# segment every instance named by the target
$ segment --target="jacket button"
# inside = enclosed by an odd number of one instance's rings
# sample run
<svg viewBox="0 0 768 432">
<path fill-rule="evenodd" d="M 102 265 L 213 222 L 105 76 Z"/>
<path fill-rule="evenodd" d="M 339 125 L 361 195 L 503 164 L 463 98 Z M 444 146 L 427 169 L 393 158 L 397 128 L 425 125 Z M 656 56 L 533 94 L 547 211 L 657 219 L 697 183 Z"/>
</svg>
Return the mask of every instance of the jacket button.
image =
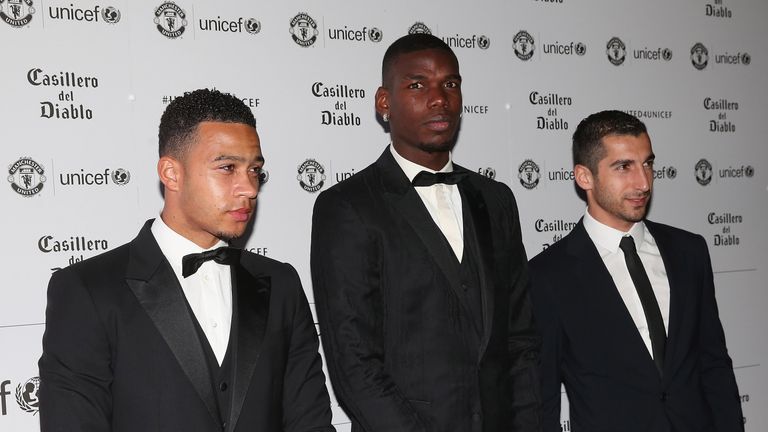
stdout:
<svg viewBox="0 0 768 432">
<path fill-rule="evenodd" d="M 473 413 L 472 416 L 472 421 L 477 422 L 479 422 L 481 419 L 481 415 L 478 413 Z"/>
<path fill-rule="evenodd" d="M 664 402 L 667 400 L 668 396 L 667 392 L 662 392 L 660 396 L 660 400 Z"/>
<path fill-rule="evenodd" d="M 227 390 L 228 386 L 226 382 L 221 382 L 219 388 L 219 389 L 223 392 Z"/>
</svg>

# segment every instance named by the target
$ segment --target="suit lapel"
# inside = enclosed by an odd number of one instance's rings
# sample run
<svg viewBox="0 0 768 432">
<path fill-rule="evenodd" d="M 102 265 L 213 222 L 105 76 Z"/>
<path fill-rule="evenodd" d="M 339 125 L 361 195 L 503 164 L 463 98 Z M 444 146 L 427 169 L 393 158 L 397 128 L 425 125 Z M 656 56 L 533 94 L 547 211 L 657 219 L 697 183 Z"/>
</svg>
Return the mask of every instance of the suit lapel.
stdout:
<svg viewBox="0 0 768 432">
<path fill-rule="evenodd" d="M 614 340 L 625 342 L 631 347 L 624 354 L 628 359 L 629 365 L 638 360 L 649 373 L 660 378 L 657 368 L 611 276 L 591 239 L 583 226 L 583 221 L 580 221 L 569 236 L 568 252 L 577 262 L 577 272 L 579 280 L 573 285 L 581 287 L 587 291 L 580 297 L 593 304 L 587 305 L 588 309 L 600 311 L 601 315 L 590 319 L 603 320 L 606 333 L 614 335 Z M 604 343 L 613 343 L 610 339 Z"/>
<path fill-rule="evenodd" d="M 384 198 L 395 210 L 395 214 L 401 214 L 406 222 L 412 227 L 417 236 L 427 249 L 447 279 L 451 288 L 460 299 L 460 275 L 455 264 L 456 258 L 451 252 L 442 233 L 433 220 L 420 197 L 398 165 L 387 148 L 378 160 L 377 165 L 381 171 L 384 190 Z"/>
<path fill-rule="evenodd" d="M 232 275 L 233 289 L 235 296 L 236 339 L 237 343 L 230 352 L 234 354 L 233 390 L 230 415 L 227 424 L 231 426 L 230 430 L 234 429 L 242 409 L 245 398 L 248 392 L 261 350 L 266 330 L 271 289 L 271 280 L 269 276 L 263 275 L 252 275 L 242 264 L 233 268 Z"/>
<path fill-rule="evenodd" d="M 218 411 L 212 388 L 212 383 L 202 347 L 184 299 L 181 287 L 170 265 L 165 258 L 150 231 L 151 221 L 147 221 L 139 234 L 130 244 L 129 261 L 126 273 L 126 282 L 154 324 L 214 419 L 218 419 Z"/>
<path fill-rule="evenodd" d="M 676 250 L 678 245 L 665 236 L 663 231 L 659 230 L 654 222 L 644 221 L 657 245 L 666 271 L 670 292 L 669 317 L 667 342 L 664 363 L 664 372 L 671 370 L 670 366 L 678 354 L 675 348 L 682 345 L 676 341 L 680 338 L 680 332 L 682 327 L 684 311 L 686 307 L 686 273 L 682 270 L 688 268 L 681 262 L 687 255 L 681 250 Z"/>
<path fill-rule="evenodd" d="M 485 200 L 480 191 L 469 178 L 459 183 L 459 189 L 462 195 L 463 208 L 465 212 L 464 235 L 474 234 L 474 238 L 469 238 L 468 244 L 475 244 L 479 252 L 477 256 L 477 267 L 481 290 L 481 301 L 483 317 L 483 336 L 479 353 L 481 359 L 490 338 L 492 327 L 492 321 L 494 310 L 495 274 L 493 270 L 494 256 L 493 240 L 490 217 Z M 473 229 L 465 229 L 469 226 L 467 222 L 471 222 Z M 455 170 L 466 170 L 461 167 L 455 166 Z M 471 216 L 471 221 L 467 220 L 467 216 Z"/>
</svg>

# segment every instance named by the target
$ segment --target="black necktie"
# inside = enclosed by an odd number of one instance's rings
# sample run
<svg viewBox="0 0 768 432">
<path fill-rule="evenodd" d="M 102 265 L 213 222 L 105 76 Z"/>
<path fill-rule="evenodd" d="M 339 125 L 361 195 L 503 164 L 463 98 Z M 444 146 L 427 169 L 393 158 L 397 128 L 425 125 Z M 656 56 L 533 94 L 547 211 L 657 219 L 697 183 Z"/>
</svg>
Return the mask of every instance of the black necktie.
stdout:
<svg viewBox="0 0 768 432">
<path fill-rule="evenodd" d="M 650 282 L 642 263 L 637 253 L 634 241 L 632 235 L 621 238 L 620 247 L 624 253 L 626 263 L 632 280 L 635 286 L 643 308 L 649 330 L 654 361 L 660 373 L 662 375 L 665 352 L 666 338 L 666 334 L 661 312 L 659 307 Z"/>
<path fill-rule="evenodd" d="M 431 186 L 438 183 L 452 185 L 459 183 L 462 179 L 466 177 L 468 173 L 464 171 L 442 172 L 432 173 L 425 171 L 420 171 L 414 178 L 412 182 L 413 186 L 419 187 L 424 186 Z"/>
<path fill-rule="evenodd" d="M 224 246 L 213 250 L 185 255 L 182 259 L 182 275 L 185 278 L 195 273 L 204 262 L 212 260 L 220 264 L 231 265 L 239 262 L 241 250 L 234 248 Z"/>
</svg>

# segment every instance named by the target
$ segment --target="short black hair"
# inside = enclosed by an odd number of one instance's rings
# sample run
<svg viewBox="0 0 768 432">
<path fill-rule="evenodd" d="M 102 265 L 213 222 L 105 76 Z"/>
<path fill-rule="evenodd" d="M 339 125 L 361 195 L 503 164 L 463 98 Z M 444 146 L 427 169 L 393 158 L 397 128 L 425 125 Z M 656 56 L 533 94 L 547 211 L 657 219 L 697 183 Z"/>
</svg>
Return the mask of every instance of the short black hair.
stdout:
<svg viewBox="0 0 768 432">
<path fill-rule="evenodd" d="M 617 110 L 604 110 L 590 115 L 580 122 L 573 135 L 572 153 L 574 165 L 584 165 L 596 174 L 599 162 L 605 155 L 602 139 L 607 136 L 616 135 L 630 135 L 636 137 L 647 132 L 645 124 L 633 115 Z"/>
<path fill-rule="evenodd" d="M 183 96 L 175 98 L 168 106 L 161 117 L 158 136 L 159 140 L 159 157 L 170 156 L 181 159 L 188 149 L 197 127 L 201 122 L 209 121 L 246 124 L 255 128 L 256 124 L 252 111 L 239 99 L 233 95 L 213 89 L 199 89 L 189 92 L 185 92 Z"/>
<path fill-rule="evenodd" d="M 422 33 L 404 35 L 392 43 L 385 52 L 382 63 L 382 85 L 386 85 L 386 80 L 392 65 L 397 58 L 404 54 L 425 50 L 435 49 L 444 51 L 450 54 L 458 63 L 458 59 L 453 51 L 444 41 L 437 37 L 430 34 Z"/>
</svg>

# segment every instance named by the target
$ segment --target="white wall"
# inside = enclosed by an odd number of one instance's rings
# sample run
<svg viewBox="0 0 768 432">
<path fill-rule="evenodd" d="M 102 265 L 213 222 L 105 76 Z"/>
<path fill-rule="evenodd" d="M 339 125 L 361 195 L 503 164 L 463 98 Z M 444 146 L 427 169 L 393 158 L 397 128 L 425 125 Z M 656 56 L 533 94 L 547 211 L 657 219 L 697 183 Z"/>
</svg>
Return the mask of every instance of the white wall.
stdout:
<svg viewBox="0 0 768 432">
<path fill-rule="evenodd" d="M 537 220 L 562 225 L 578 221 L 584 207 L 569 179 L 552 181 L 571 169 L 570 137 L 578 122 L 589 113 L 608 108 L 646 112 L 659 172 L 651 218 L 703 234 L 708 240 L 716 273 L 717 295 L 743 401 L 747 431 L 768 431 L 768 350 L 764 333 L 767 324 L 766 257 L 768 137 L 768 4 L 762 0 L 716 0 L 586 2 L 573 0 L 340 2 L 177 1 L 187 20 L 180 38 L 167 38 L 153 21 L 161 1 L 22 1 L 19 7 L 21 21 L 34 9 L 29 23 L 15 21 L 10 0 L 0 2 L 0 131 L 0 163 L 9 168 L 8 183 L 0 188 L 0 224 L 5 251 L 0 266 L 0 391 L 0 430 L 24 432 L 39 428 L 34 406 L 23 399 L 24 383 L 36 376 L 44 317 L 46 285 L 52 270 L 98 253 L 94 246 L 113 248 L 133 238 L 145 219 L 156 216 L 162 204 L 155 172 L 157 124 L 169 98 L 195 88 L 213 86 L 246 99 L 257 118 L 270 177 L 261 195 L 256 223 L 246 247 L 297 266 L 310 298 L 309 237 L 312 204 L 317 194 L 300 188 L 297 167 L 313 158 L 326 170 L 322 190 L 373 162 L 389 141 L 374 117 L 373 96 L 380 79 L 380 62 L 386 47 L 418 21 L 442 38 L 462 38 L 474 47 L 455 47 L 464 80 L 465 113 L 454 160 L 473 170 L 494 169 L 497 180 L 510 184 L 518 199 L 526 248 L 531 257 L 567 230 L 542 231 Z M 316 22 L 316 41 L 307 48 L 293 42 L 290 21 L 304 11 Z M 43 74 L 90 77 L 87 87 L 44 85 Z M 516 57 L 513 40 L 523 29 L 533 38 L 534 52 L 528 61 Z M 364 97 L 316 97 L 314 85 L 364 90 Z M 519 180 L 519 170 L 527 158 L 538 166 L 539 184 L 528 190 Z M 67 174 L 107 173 L 105 184 L 67 185 Z M 48 118 L 48 103 L 63 109 L 89 110 L 89 119 Z M 200 20 L 234 21 L 243 18 L 236 32 L 203 31 Z M 608 59 L 606 46 L 613 36 L 625 44 L 625 61 L 616 67 Z M 701 158 L 712 164 L 712 179 L 706 187 L 697 183 L 694 168 Z M 708 49 L 708 63 L 701 71 L 692 66 L 691 50 L 698 41 Z M 332 39 L 328 33 L 340 29 L 366 31 L 364 41 Z M 72 240 L 90 242 L 91 250 L 53 250 L 55 243 Z M 354 121 L 354 126 L 323 125 L 324 110 Z M 25 156 L 43 167 L 22 180 L 23 167 L 13 165 Z M 532 93 L 559 95 L 560 105 L 532 104 Z M 118 23 L 108 23 L 102 13 L 109 5 L 121 14 Z M 111 175 L 119 169 L 128 170 L 130 181 L 120 186 Z M 665 48 L 671 51 L 671 60 L 635 58 L 635 53 L 662 57 Z M 706 107 L 707 100 L 728 100 L 731 109 Z M 13 190 L 13 182 L 26 194 L 42 183 L 42 190 L 26 198 Z M 545 45 L 560 44 L 565 55 L 545 53 Z M 733 215 L 729 223 L 713 223 L 708 215 Z M 346 431 L 344 414 L 334 404 L 335 420 Z M 258 34 L 246 31 L 249 17 L 259 21 Z M 559 128 L 538 129 L 538 116 Z M 727 131 L 710 131 L 710 121 L 720 122 Z M 382 41 L 371 41 L 371 28 L 379 29 Z M 587 47 L 582 56 L 575 53 L 578 42 Z M 724 55 L 738 64 L 717 62 Z"/>
</svg>

